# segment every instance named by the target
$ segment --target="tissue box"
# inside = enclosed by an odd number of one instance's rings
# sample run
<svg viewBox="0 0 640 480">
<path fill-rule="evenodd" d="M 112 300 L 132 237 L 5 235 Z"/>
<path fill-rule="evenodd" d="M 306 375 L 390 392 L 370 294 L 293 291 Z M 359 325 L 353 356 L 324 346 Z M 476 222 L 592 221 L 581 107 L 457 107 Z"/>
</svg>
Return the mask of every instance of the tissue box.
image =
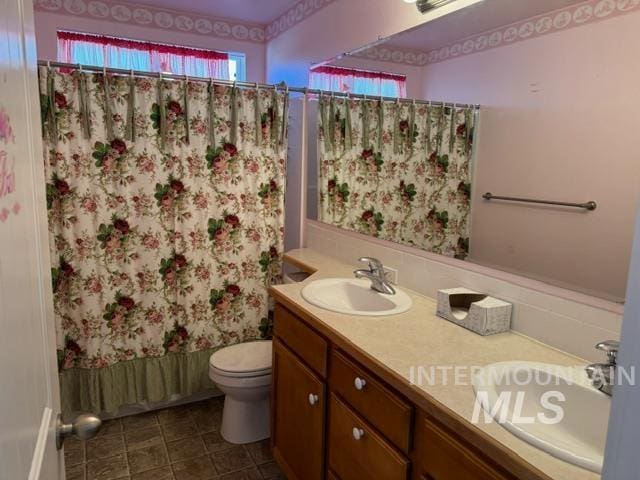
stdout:
<svg viewBox="0 0 640 480">
<path fill-rule="evenodd" d="M 456 288 L 452 289 L 439 290 L 437 300 L 437 315 L 483 336 L 504 332 L 510 329 L 512 307 L 510 303 L 464 288 Z"/>
</svg>

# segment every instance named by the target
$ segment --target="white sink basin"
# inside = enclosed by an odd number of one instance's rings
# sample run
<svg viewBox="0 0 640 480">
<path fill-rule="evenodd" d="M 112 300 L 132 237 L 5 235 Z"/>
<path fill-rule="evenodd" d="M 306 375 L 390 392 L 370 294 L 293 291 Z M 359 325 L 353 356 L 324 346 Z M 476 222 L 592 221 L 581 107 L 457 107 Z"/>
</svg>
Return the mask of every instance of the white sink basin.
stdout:
<svg viewBox="0 0 640 480">
<path fill-rule="evenodd" d="M 491 417 L 516 436 L 560 459 L 597 473 L 601 473 L 602 467 L 610 407 L 610 397 L 592 387 L 583 368 L 562 367 L 557 365 L 527 362 L 503 362 L 489 365 L 480 370 L 473 378 L 473 385 L 477 400 Z M 556 411 L 548 409 L 548 403 L 561 408 Z M 501 401 L 505 408 L 496 410 Z M 480 415 L 480 422 L 485 421 L 484 415 Z M 541 413 L 547 420 L 541 420 Z M 546 395 L 547 404 L 542 398 Z"/>
<path fill-rule="evenodd" d="M 313 281 L 304 287 L 301 293 L 306 301 L 318 307 L 335 312 L 353 315 L 370 316 L 387 316 L 402 313 L 410 309 L 412 305 L 412 300 L 407 294 L 396 288 L 396 295 L 381 294 L 371 289 L 371 282 L 365 279 L 331 278 Z"/>
</svg>

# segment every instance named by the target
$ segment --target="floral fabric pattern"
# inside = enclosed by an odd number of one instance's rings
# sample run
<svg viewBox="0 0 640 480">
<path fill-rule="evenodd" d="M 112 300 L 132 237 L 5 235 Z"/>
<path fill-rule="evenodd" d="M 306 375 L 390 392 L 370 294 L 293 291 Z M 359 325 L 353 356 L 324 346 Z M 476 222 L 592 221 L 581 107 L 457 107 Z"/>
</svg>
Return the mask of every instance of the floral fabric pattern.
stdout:
<svg viewBox="0 0 640 480">
<path fill-rule="evenodd" d="M 45 67 L 40 71 L 42 109 L 45 131 L 45 156 L 51 252 L 56 261 L 52 269 L 60 368 L 101 369 L 123 361 L 201 351 L 259 337 L 259 326 L 268 317 L 267 286 L 279 279 L 283 246 L 286 135 L 282 133 L 284 119 L 267 118 L 256 126 L 256 110 L 286 112 L 284 94 L 261 90 L 240 89 L 194 81 L 180 81 L 49 70 Z M 271 134 L 257 145 L 256 128 Z"/>
<path fill-rule="evenodd" d="M 439 107 L 416 104 L 347 99 L 321 99 L 318 106 L 319 204 L 319 220 L 336 226 L 390 241 L 411 245 L 432 252 L 461 259 L 467 258 L 469 249 L 471 164 L 475 112 L 469 108 Z"/>
</svg>

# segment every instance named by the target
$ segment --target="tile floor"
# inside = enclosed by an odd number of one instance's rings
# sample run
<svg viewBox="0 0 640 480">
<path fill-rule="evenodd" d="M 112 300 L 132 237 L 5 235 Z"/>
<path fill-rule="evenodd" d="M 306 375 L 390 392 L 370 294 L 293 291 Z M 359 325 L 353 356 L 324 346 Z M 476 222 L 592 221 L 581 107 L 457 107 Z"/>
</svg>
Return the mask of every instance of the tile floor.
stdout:
<svg viewBox="0 0 640 480">
<path fill-rule="evenodd" d="M 281 480 L 285 478 L 271 456 L 268 440 L 246 445 L 234 445 L 225 441 L 219 433 L 223 401 L 222 396 L 192 404 L 106 421 L 97 437 L 86 442 L 73 439 L 65 441 L 65 457 L 68 480 Z"/>
</svg>

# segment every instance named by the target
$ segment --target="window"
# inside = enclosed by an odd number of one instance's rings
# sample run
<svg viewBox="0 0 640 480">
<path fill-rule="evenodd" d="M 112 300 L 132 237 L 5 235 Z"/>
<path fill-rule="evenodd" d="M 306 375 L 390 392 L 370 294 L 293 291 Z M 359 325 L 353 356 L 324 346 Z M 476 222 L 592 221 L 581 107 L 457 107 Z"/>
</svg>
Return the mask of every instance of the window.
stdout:
<svg viewBox="0 0 640 480">
<path fill-rule="evenodd" d="M 232 80 L 242 81 L 246 81 L 246 64 L 245 55 L 241 53 L 229 53 L 229 79 Z"/>
<path fill-rule="evenodd" d="M 349 93 L 402 98 L 406 97 L 406 76 L 403 75 L 372 71 L 329 66 L 320 66 L 310 70 L 309 87 L 322 90 Z"/>
<path fill-rule="evenodd" d="M 200 77 L 243 81 L 246 77 L 246 64 L 244 54 L 222 52 L 126 39 L 114 37 L 58 31 L 58 60 L 62 62 L 101 67 L 108 67 L 142 71 L 159 72 Z"/>
</svg>

